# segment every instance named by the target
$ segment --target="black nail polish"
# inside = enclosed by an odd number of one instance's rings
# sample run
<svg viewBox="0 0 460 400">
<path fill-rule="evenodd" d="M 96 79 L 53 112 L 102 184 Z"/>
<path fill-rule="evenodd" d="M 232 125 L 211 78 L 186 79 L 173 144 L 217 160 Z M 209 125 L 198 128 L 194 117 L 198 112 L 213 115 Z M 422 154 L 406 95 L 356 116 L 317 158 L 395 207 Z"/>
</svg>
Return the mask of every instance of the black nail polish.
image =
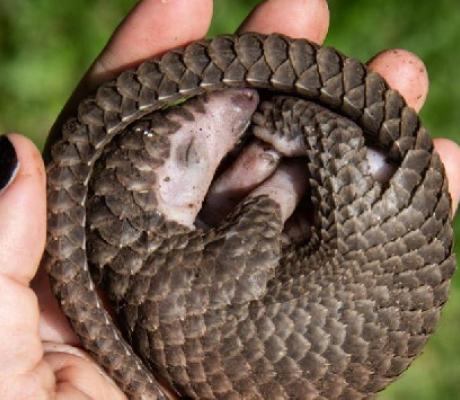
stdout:
<svg viewBox="0 0 460 400">
<path fill-rule="evenodd" d="M 7 187 L 14 177 L 18 166 L 18 161 L 17 157 L 16 152 L 13 145 L 7 136 L 0 136 L 0 191 Z"/>
</svg>

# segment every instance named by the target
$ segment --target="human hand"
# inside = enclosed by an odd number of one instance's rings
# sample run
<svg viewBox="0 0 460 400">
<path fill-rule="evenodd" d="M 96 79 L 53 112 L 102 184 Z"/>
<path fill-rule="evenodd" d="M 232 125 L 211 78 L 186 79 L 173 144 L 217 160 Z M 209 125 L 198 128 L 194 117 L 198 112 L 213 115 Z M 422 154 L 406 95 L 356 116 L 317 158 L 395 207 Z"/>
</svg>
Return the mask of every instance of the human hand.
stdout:
<svg viewBox="0 0 460 400">
<path fill-rule="evenodd" d="M 52 296 L 44 272 L 40 271 L 33 283 L 34 293 L 27 286 L 36 272 L 45 241 L 45 198 L 44 169 L 38 152 L 29 141 L 16 135 L 11 135 L 20 165 L 18 173 L 9 186 L 0 195 L 0 320 L 2 336 L 0 353 L 4 361 L 0 370 L 0 392 L 5 399 L 32 398 L 30 399 L 65 398 L 121 399 L 125 397 L 85 354 L 77 349 L 78 342 Z M 77 102 L 100 83 L 112 77 L 125 68 L 174 47 L 203 37 L 207 31 L 212 13 L 212 2 L 208 0 L 177 0 L 166 2 L 158 0 L 144 0 L 138 4 L 116 32 L 108 45 L 87 74 L 70 100 L 64 114 L 71 113 Z M 324 0 L 270 0 L 261 4 L 242 25 L 241 31 L 281 32 L 291 36 L 304 37 L 319 43 L 323 41 L 328 29 L 328 10 Z M 391 85 L 402 93 L 410 105 L 417 109 L 421 109 L 428 90 L 428 82 L 424 65 L 412 54 L 399 50 L 381 53 L 371 61 L 370 67 L 384 75 Z M 437 139 L 435 144 L 445 164 L 454 204 L 457 204 L 460 193 L 460 148 L 449 140 Z M 228 185 L 238 190 L 239 181 L 232 180 Z M 249 190 L 242 188 L 239 192 L 242 198 Z M 0 175 L 7 169 L 2 164 Z"/>
</svg>

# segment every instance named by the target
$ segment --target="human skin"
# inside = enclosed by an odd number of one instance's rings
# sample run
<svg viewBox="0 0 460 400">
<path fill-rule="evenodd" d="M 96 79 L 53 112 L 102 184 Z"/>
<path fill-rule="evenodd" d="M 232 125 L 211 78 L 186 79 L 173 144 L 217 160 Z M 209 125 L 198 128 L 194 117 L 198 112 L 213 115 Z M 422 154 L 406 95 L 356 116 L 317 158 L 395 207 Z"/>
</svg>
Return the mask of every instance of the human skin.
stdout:
<svg viewBox="0 0 460 400">
<path fill-rule="evenodd" d="M 7 400 L 28 399 L 40 400 L 45 399 L 125 399 L 124 395 L 115 385 L 78 346 L 78 342 L 52 296 L 44 271 L 37 271 L 44 247 L 46 234 L 45 173 L 40 153 L 29 140 L 12 133 L 9 137 L 15 147 L 20 164 L 18 173 L 11 184 L 0 195 L 0 360 L 0 398 Z M 213 5 L 211 0 L 145 0 L 138 3 L 116 31 L 108 44 L 87 73 L 69 101 L 64 114 L 71 113 L 78 101 L 103 81 L 112 77 L 125 68 L 177 46 L 202 38 L 209 28 Z M 239 31 L 279 32 L 296 37 L 304 37 L 321 44 L 327 34 L 329 18 L 326 0 L 267 0 L 259 5 L 242 24 Z M 369 63 L 370 68 L 381 73 L 395 89 L 399 90 L 411 106 L 418 110 L 422 107 L 428 91 L 428 77 L 423 63 L 414 55 L 403 50 L 388 50 L 377 55 Z M 445 165 L 454 207 L 460 197 L 460 147 L 447 139 L 435 139 L 435 145 Z M 282 184 L 271 187 L 253 182 L 259 193 L 264 191 L 283 202 L 277 191 Z M 249 189 L 239 190 L 241 198 L 250 193 Z M 231 184 L 238 190 L 238 179 Z"/>
</svg>

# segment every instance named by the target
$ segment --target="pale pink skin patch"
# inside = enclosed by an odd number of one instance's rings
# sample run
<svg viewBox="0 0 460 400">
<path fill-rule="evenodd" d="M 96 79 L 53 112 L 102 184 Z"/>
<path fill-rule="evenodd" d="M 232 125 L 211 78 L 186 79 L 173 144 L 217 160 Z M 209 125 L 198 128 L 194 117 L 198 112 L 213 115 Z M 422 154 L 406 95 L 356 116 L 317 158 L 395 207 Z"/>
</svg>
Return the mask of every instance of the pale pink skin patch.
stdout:
<svg viewBox="0 0 460 400">
<path fill-rule="evenodd" d="M 370 172 L 377 181 L 384 183 L 388 181 L 395 172 L 395 167 L 386 161 L 385 155 L 382 151 L 372 148 L 368 147 L 367 152 L 367 158 L 369 165 Z"/>
<path fill-rule="evenodd" d="M 243 148 L 237 159 L 214 181 L 208 192 L 204 206 L 203 211 L 200 216 L 204 223 L 211 225 L 217 224 L 221 220 L 223 216 L 229 213 L 239 201 L 274 173 L 279 164 L 281 159 L 281 155 L 269 145 L 256 139 Z"/>
<path fill-rule="evenodd" d="M 178 131 L 169 136 L 170 142 L 170 156 L 162 166 L 157 169 L 158 182 L 157 187 L 158 207 L 161 212 L 178 222 L 191 228 L 218 166 L 222 159 L 234 146 L 245 131 L 256 108 L 258 101 L 258 96 L 255 91 L 248 89 L 237 89 L 209 94 L 203 114 L 195 114 L 195 121 L 179 121 L 182 126 Z M 177 117 L 172 114 L 171 120 Z"/>
<path fill-rule="evenodd" d="M 297 147 L 302 145 L 301 141 L 294 143 L 272 143 L 278 139 L 273 135 L 268 144 L 259 139 L 253 139 L 244 146 L 236 158 L 217 178 L 213 177 L 222 160 L 235 146 L 244 133 L 257 106 L 258 96 L 255 91 L 248 89 L 232 89 L 209 94 L 203 114 L 190 109 L 195 115 L 194 121 L 185 121 L 172 112 L 169 118 L 178 122 L 182 125 L 179 130 L 170 136 L 171 155 L 163 165 L 157 169 L 158 182 L 157 187 L 157 194 L 160 210 L 169 218 L 192 228 L 216 225 L 240 202 L 247 196 L 267 195 L 280 205 L 283 223 L 290 218 L 307 190 L 308 175 L 305 159 L 288 159 L 300 151 Z M 378 150 L 369 147 L 367 155 L 371 174 L 380 182 L 386 182 L 394 172 L 394 167 L 386 162 L 384 154 Z M 289 220 L 286 230 L 289 236 L 298 236 L 304 233 L 308 226 L 308 217 L 296 212 L 295 218 Z"/>
<path fill-rule="evenodd" d="M 252 196 L 267 195 L 279 204 L 281 208 L 281 212 L 283 223 L 291 216 L 298 204 L 301 198 L 307 190 L 307 185 L 308 175 L 305 162 L 300 160 L 293 159 L 283 161 L 274 174 L 262 184 L 249 194 Z"/>
</svg>

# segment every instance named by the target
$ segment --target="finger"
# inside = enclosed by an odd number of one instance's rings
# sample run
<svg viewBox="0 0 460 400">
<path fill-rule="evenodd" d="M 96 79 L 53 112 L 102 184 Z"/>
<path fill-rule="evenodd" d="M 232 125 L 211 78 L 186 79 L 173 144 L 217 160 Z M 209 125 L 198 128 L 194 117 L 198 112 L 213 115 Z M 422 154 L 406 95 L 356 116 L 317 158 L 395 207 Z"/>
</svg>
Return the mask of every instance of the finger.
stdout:
<svg viewBox="0 0 460 400">
<path fill-rule="evenodd" d="M 40 359 L 42 355 L 42 349 L 40 340 L 38 334 L 38 322 L 39 318 L 38 313 L 37 300 L 32 290 L 7 277 L 0 274 L 0 353 L 2 356 L 2 362 L 0 365 L 0 382 L 5 376 L 14 375 L 19 375 L 33 369 Z"/>
<path fill-rule="evenodd" d="M 116 73 L 130 65 L 136 64 L 145 59 L 164 52 L 170 49 L 187 43 L 205 36 L 211 22 L 213 1 L 207 0 L 145 0 L 138 3 L 115 32 L 109 42 L 88 73 L 86 77 L 91 84 L 95 85 L 111 77 Z"/>
<path fill-rule="evenodd" d="M 302 38 L 306 38 L 316 43 L 322 43 L 326 37 L 329 25 L 329 10 L 326 0 L 267 0 L 255 8 L 239 29 L 240 32 L 249 31 L 255 31 L 266 34 L 275 33 L 282 33 L 292 37 Z"/>
<path fill-rule="evenodd" d="M 40 154 L 31 141 L 21 136 L 13 134 L 0 138 L 0 225 L 0 353 L 2 357 L 0 368 L 0 392 L 7 398 L 44 398 L 49 389 L 52 380 L 48 370 L 40 363 L 43 353 L 41 342 L 38 333 L 39 314 L 36 296 L 28 286 L 29 281 L 35 273 L 44 248 L 46 224 L 45 187 L 45 175 L 43 163 Z M 15 385 L 7 384 L 14 381 Z"/>
<path fill-rule="evenodd" d="M 1 398 L 5 400 L 30 399 L 56 399 L 55 394 L 55 377 L 51 369 L 48 364 L 40 360 L 35 366 L 34 370 L 24 373 L 24 372 L 16 375 L 4 376 L 0 382 L 0 391 L 2 396 Z M 9 361 L 1 360 L 5 363 Z"/>
<path fill-rule="evenodd" d="M 249 196 L 254 197 L 261 195 L 267 195 L 281 206 L 281 212 L 283 223 L 291 216 L 299 202 L 305 193 L 307 188 L 307 182 L 308 176 L 305 161 L 293 159 L 284 161 L 272 176 L 251 192 Z"/>
<path fill-rule="evenodd" d="M 54 380 L 50 370 L 41 362 L 43 354 L 42 344 L 38 334 L 38 322 L 39 316 L 36 297 L 32 290 L 8 276 L 0 275 L 0 353 L 2 357 L 2 363 L 0 363 L 0 391 L 3 399 L 49 398 L 54 384 Z"/>
<path fill-rule="evenodd" d="M 422 60 L 412 53 L 408 51 L 400 49 L 394 49 L 381 52 L 374 57 L 368 62 L 368 66 L 374 71 L 382 75 L 387 81 L 391 87 L 399 91 L 409 105 L 419 112 L 425 102 L 428 92 L 429 82 L 427 70 Z"/>
<path fill-rule="evenodd" d="M 57 343 L 64 343 L 77 346 L 80 342 L 70 325 L 69 321 L 63 313 L 57 299 L 52 292 L 48 275 L 44 268 L 40 268 L 37 274 L 31 282 L 31 286 L 38 298 L 40 314 L 39 329 L 39 334 L 42 341 Z"/>
<path fill-rule="evenodd" d="M 369 63 L 369 67 L 383 76 L 393 88 L 397 89 L 403 96 L 409 105 L 418 111 L 421 109 L 427 97 L 429 85 L 428 73 L 424 64 L 416 55 L 405 50 L 395 49 L 397 50 L 388 50 L 378 54 Z M 449 188 L 452 198 L 453 213 L 456 210 L 460 196 L 460 150 L 458 144 L 446 139 L 435 139 L 434 144 L 444 163 L 449 184 Z"/>
<path fill-rule="evenodd" d="M 58 121 L 62 121 L 71 112 L 81 99 L 91 92 L 102 82 L 113 78 L 121 71 L 146 59 L 162 53 L 167 50 L 201 38 L 205 36 L 211 21 L 213 5 L 212 0 L 143 0 L 137 4 L 116 30 L 106 46 L 85 75 L 66 105 Z"/>
<path fill-rule="evenodd" d="M 53 371 L 56 377 L 56 391 L 58 395 L 57 399 L 101 399 L 126 400 L 126 397 L 116 385 L 99 366 L 97 366 L 84 352 L 74 347 L 60 344 L 44 343 L 45 352 L 44 359 Z"/>
<path fill-rule="evenodd" d="M 23 285 L 27 285 L 35 273 L 43 252 L 46 233 L 46 206 L 45 183 L 45 172 L 41 156 L 39 152 L 31 141 L 19 135 L 12 134 L 2 139 L 2 149 L 6 146 L 16 154 L 18 162 L 17 171 L 11 182 L 0 194 L 0 274 L 14 280 Z M 4 152 L 0 149 L 0 155 L 3 159 Z"/>
<path fill-rule="evenodd" d="M 38 335 L 38 310 L 36 296 L 27 286 L 36 271 L 44 248 L 46 230 L 45 173 L 40 154 L 31 141 L 21 136 L 11 134 L 0 139 L 0 174 L 3 188 L 0 195 L 0 330 L 2 337 L 0 341 L 0 351 L 4 362 L 0 367 L 0 373 L 14 374 L 24 372 L 35 366 L 41 356 L 41 346 Z"/>
<path fill-rule="evenodd" d="M 460 146 L 451 140 L 439 138 L 434 140 L 434 144 L 444 164 L 447 176 L 449 186 L 449 190 L 452 198 L 452 202 L 453 214 L 456 210 L 460 199 Z"/>
</svg>

